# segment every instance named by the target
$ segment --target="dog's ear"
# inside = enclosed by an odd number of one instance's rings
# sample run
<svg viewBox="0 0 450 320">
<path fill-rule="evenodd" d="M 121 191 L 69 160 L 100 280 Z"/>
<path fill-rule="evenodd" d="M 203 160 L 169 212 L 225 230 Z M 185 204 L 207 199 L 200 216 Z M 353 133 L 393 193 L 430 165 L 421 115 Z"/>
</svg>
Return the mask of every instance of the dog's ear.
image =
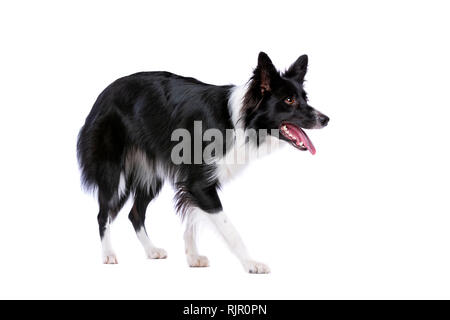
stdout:
<svg viewBox="0 0 450 320">
<path fill-rule="evenodd" d="M 254 71 L 254 80 L 259 84 L 262 95 L 266 92 L 271 91 L 273 87 L 275 81 L 279 75 L 271 60 L 267 54 L 263 52 L 260 52 L 258 58 L 258 63 L 257 67 Z"/>
<path fill-rule="evenodd" d="M 302 55 L 296 60 L 284 74 L 285 77 L 293 79 L 301 83 L 303 82 L 307 71 L 308 63 L 308 56 L 306 55 Z"/>
</svg>

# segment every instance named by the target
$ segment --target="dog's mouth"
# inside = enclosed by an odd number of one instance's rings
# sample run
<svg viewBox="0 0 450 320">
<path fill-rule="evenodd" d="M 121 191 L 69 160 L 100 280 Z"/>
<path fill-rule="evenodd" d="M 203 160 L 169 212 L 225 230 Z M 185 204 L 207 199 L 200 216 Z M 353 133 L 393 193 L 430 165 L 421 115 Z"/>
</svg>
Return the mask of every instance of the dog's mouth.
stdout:
<svg viewBox="0 0 450 320">
<path fill-rule="evenodd" d="M 281 125 L 279 130 L 286 139 L 295 147 L 300 150 L 304 151 L 309 150 L 313 156 L 316 152 L 316 150 L 310 139 L 304 131 L 299 127 L 291 123 L 284 122 Z"/>
</svg>

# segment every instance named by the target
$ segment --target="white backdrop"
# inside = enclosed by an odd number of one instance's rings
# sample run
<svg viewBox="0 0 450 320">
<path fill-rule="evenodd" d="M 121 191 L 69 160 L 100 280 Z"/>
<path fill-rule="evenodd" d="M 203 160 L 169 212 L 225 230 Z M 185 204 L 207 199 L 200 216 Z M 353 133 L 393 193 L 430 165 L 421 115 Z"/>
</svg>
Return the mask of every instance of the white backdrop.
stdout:
<svg viewBox="0 0 450 320">
<path fill-rule="evenodd" d="M 1 166 L 0 249 L 0 298 L 174 298 L 195 299 L 232 298 L 236 299 L 365 298 L 450 298 L 449 142 L 450 99 L 448 90 L 450 65 L 448 5 L 443 1 L 332 1 L 216 2 L 80 1 L 3 1 L 0 5 Z M 205 227 L 200 240 L 201 252 L 211 259 L 210 269 L 189 269 L 185 261 L 181 225 L 173 209 L 171 187 L 166 185 L 161 194 L 148 208 L 147 227 L 155 244 L 168 250 L 168 260 L 146 260 L 128 218 L 129 202 L 113 225 L 112 234 L 120 265 L 101 265 L 96 200 L 81 191 L 75 149 L 77 134 L 98 94 L 114 79 L 137 71 L 166 70 L 217 84 L 241 84 L 249 78 L 260 50 L 267 52 L 277 67 L 284 69 L 304 52 L 311 58 L 306 86 L 312 105 L 332 118 L 327 129 L 308 132 L 317 149 L 316 157 L 289 147 L 251 165 L 241 176 L 223 188 L 223 205 L 255 258 L 271 266 L 271 275 L 248 275 L 216 234 Z"/>
</svg>

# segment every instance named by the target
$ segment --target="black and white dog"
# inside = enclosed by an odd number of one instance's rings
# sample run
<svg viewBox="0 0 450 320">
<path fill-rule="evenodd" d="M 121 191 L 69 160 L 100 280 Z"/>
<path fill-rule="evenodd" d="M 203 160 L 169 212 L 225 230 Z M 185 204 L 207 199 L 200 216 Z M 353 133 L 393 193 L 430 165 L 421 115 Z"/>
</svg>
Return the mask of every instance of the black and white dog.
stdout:
<svg viewBox="0 0 450 320">
<path fill-rule="evenodd" d="M 135 198 L 129 217 L 149 259 L 167 258 L 167 253 L 151 242 L 145 229 L 144 220 L 149 202 L 157 196 L 165 180 L 169 180 L 177 191 L 175 198 L 177 211 L 187 220 L 184 236 L 188 265 L 192 267 L 205 267 L 209 265 L 208 259 L 198 253 L 196 242 L 196 215 L 202 215 L 211 220 L 246 270 L 251 273 L 266 273 L 271 272 L 266 265 L 252 260 L 239 235 L 224 213 L 217 191 L 222 184 L 245 165 L 231 161 L 242 150 L 257 150 L 270 141 L 286 141 L 298 149 L 315 153 L 315 148 L 303 129 L 321 128 L 327 125 L 329 118 L 308 105 L 303 83 L 307 69 L 308 59 L 306 55 L 300 56 L 285 73 L 278 72 L 267 55 L 261 51 L 252 78 L 243 86 L 217 86 L 203 83 L 195 79 L 180 76 L 166 72 L 143 72 L 120 78 L 107 87 L 98 97 L 79 134 L 77 146 L 78 156 L 84 187 L 97 190 L 99 205 L 98 221 L 103 253 L 103 261 L 107 264 L 117 264 L 117 259 L 111 245 L 110 234 L 110 225 L 130 195 Z M 189 161 L 195 155 L 207 148 L 207 140 L 182 150 L 180 154 L 187 161 L 173 163 L 173 150 L 178 143 L 173 138 L 173 132 L 181 129 L 195 137 L 197 122 L 201 122 L 201 133 L 211 129 L 226 136 L 231 131 L 241 130 L 245 132 L 267 130 L 270 134 L 250 139 L 247 135 L 240 139 L 237 134 L 230 139 L 214 139 L 216 151 L 212 153 L 213 161 Z"/>
</svg>

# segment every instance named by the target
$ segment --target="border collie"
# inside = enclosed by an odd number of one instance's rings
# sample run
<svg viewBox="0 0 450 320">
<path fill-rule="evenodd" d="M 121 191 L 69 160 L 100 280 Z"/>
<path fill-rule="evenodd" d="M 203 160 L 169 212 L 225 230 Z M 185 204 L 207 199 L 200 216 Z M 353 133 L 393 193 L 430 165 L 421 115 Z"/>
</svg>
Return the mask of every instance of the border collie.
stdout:
<svg viewBox="0 0 450 320">
<path fill-rule="evenodd" d="M 135 201 L 128 216 L 149 259 L 165 259 L 168 253 L 152 244 L 144 225 L 147 205 L 159 194 L 165 180 L 170 181 L 176 190 L 175 200 L 177 212 L 187 221 L 184 236 L 187 261 L 190 267 L 208 267 L 208 258 L 199 254 L 196 243 L 196 216 L 199 214 L 210 219 L 248 273 L 269 273 L 269 268 L 265 264 L 254 261 L 250 256 L 238 233 L 224 212 L 218 194 L 220 186 L 239 171 L 243 166 L 226 160 L 247 147 L 257 150 L 270 141 L 286 141 L 299 150 L 315 153 L 315 147 L 303 129 L 321 128 L 327 125 L 329 118 L 310 106 L 303 85 L 308 63 L 307 55 L 302 55 L 284 72 L 277 71 L 267 54 L 261 52 L 258 57 L 258 64 L 246 86 L 219 86 L 203 83 L 193 78 L 184 77 L 167 72 L 141 72 L 118 79 L 110 85 L 100 94 L 79 133 L 77 144 L 77 152 L 84 188 L 96 191 L 99 204 L 98 220 L 104 264 L 117 264 L 117 258 L 111 245 L 110 226 L 131 193 Z M 175 164 L 173 160 L 173 150 L 177 143 L 173 138 L 173 132 L 179 128 L 195 137 L 195 122 L 200 122 L 202 133 L 211 128 L 224 136 L 230 131 L 271 130 L 268 135 L 254 139 L 240 138 L 236 135 L 231 139 L 215 139 L 215 144 L 221 152 L 213 153 L 214 161 L 184 162 Z M 204 151 L 208 144 L 204 141 L 181 152 L 183 159 Z"/>
</svg>

